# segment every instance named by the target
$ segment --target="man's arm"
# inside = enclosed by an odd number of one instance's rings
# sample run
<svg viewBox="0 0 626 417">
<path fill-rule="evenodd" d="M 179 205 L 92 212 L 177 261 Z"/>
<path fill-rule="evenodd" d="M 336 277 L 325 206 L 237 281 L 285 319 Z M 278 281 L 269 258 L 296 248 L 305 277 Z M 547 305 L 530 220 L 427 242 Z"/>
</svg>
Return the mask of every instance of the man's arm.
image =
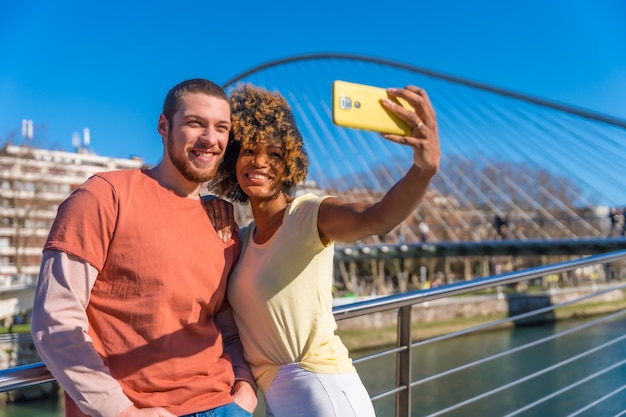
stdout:
<svg viewBox="0 0 626 417">
<path fill-rule="evenodd" d="M 239 228 L 234 218 L 234 206 L 229 202 L 212 195 L 206 195 L 201 198 L 201 200 L 203 207 L 207 213 L 212 224 L 217 233 L 219 238 L 226 242 L 233 236 L 233 233 L 239 233 Z"/>
<path fill-rule="evenodd" d="M 95 282 L 98 272 L 94 267 L 78 258 L 59 251 L 52 250 L 44 252 L 33 308 L 32 321 L 32 337 L 39 354 L 52 374 L 83 412 L 94 416 L 109 417 L 117 416 L 124 410 L 133 405 L 129 398 L 124 394 L 120 385 L 112 376 L 93 346 L 92 341 L 88 334 L 89 325 L 85 309 L 89 301 L 90 292 Z"/>
</svg>

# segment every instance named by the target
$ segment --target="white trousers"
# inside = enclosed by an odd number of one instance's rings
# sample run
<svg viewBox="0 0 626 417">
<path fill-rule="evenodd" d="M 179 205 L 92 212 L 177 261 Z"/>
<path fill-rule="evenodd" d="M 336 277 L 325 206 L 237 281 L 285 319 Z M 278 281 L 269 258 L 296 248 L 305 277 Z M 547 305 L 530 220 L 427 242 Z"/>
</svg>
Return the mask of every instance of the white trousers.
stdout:
<svg viewBox="0 0 626 417">
<path fill-rule="evenodd" d="M 324 374 L 307 371 L 301 368 L 296 364 L 289 364 L 281 367 L 275 379 L 264 394 L 267 417 L 375 417 L 375 412 L 369 395 L 357 373 L 343 374 Z"/>
</svg>

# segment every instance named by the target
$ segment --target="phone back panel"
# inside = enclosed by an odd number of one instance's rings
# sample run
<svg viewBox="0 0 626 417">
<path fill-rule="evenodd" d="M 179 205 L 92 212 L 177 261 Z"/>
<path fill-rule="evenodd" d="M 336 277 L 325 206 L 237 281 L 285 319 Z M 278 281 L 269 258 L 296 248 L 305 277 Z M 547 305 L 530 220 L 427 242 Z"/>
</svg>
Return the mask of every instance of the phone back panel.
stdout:
<svg viewBox="0 0 626 417">
<path fill-rule="evenodd" d="M 403 135 L 410 135 L 412 131 L 408 124 L 382 106 L 381 99 L 388 98 L 393 100 L 407 108 L 413 109 L 406 101 L 388 95 L 384 88 L 336 80 L 333 84 L 332 91 L 332 113 L 333 123 L 339 126 L 374 131 L 382 133 L 389 133 Z"/>
</svg>

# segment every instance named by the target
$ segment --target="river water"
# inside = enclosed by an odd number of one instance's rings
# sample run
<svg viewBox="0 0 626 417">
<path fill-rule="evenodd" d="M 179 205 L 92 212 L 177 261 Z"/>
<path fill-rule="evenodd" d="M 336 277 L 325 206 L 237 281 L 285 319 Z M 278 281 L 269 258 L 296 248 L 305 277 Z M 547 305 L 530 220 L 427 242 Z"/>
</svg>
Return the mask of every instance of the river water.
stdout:
<svg viewBox="0 0 626 417">
<path fill-rule="evenodd" d="M 435 415 L 439 410 L 448 409 L 444 416 L 569 416 L 600 398 L 622 387 L 622 391 L 577 416 L 615 416 L 626 410 L 626 365 L 619 366 L 596 379 L 590 380 L 518 414 L 513 412 L 582 379 L 588 375 L 610 366 L 625 357 L 626 343 L 620 342 L 539 377 L 507 388 L 475 401 L 471 399 L 487 391 L 505 387 L 513 381 L 557 363 L 624 334 L 626 330 L 626 317 L 585 329 L 482 364 L 459 372 L 417 385 L 412 391 L 412 417 Z M 574 326 L 583 322 L 571 320 L 548 325 L 497 330 L 468 335 L 414 347 L 412 380 L 419 380 L 478 359 L 487 357 Z M 394 384 L 395 357 L 391 356 L 359 363 L 357 369 L 372 396 L 392 388 Z M 10 404 L 0 409 L 0 417 L 59 417 L 63 415 L 62 401 L 49 400 Z M 394 396 L 374 402 L 378 417 L 394 416 Z M 264 415 L 260 409 L 254 416 L 259 417 Z M 353 357 L 361 356 L 362 352 L 354 352 Z M 464 401 L 466 405 L 456 406 Z"/>
</svg>

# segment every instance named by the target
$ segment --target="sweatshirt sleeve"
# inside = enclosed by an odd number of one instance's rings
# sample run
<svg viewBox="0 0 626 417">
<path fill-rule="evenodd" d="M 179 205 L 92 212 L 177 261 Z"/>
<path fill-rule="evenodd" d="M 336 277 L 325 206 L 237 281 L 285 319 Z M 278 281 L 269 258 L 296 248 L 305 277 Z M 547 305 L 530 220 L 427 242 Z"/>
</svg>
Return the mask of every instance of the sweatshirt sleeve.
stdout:
<svg viewBox="0 0 626 417">
<path fill-rule="evenodd" d="M 124 394 L 120 385 L 112 376 L 93 346 L 88 330 L 89 325 L 86 310 L 91 290 L 95 283 L 98 272 L 96 268 L 81 259 L 57 250 L 44 251 L 33 307 L 31 332 L 38 352 L 49 370 L 66 392 L 84 413 L 97 417 L 115 417 L 123 410 L 132 405 L 131 400 Z"/>
</svg>

